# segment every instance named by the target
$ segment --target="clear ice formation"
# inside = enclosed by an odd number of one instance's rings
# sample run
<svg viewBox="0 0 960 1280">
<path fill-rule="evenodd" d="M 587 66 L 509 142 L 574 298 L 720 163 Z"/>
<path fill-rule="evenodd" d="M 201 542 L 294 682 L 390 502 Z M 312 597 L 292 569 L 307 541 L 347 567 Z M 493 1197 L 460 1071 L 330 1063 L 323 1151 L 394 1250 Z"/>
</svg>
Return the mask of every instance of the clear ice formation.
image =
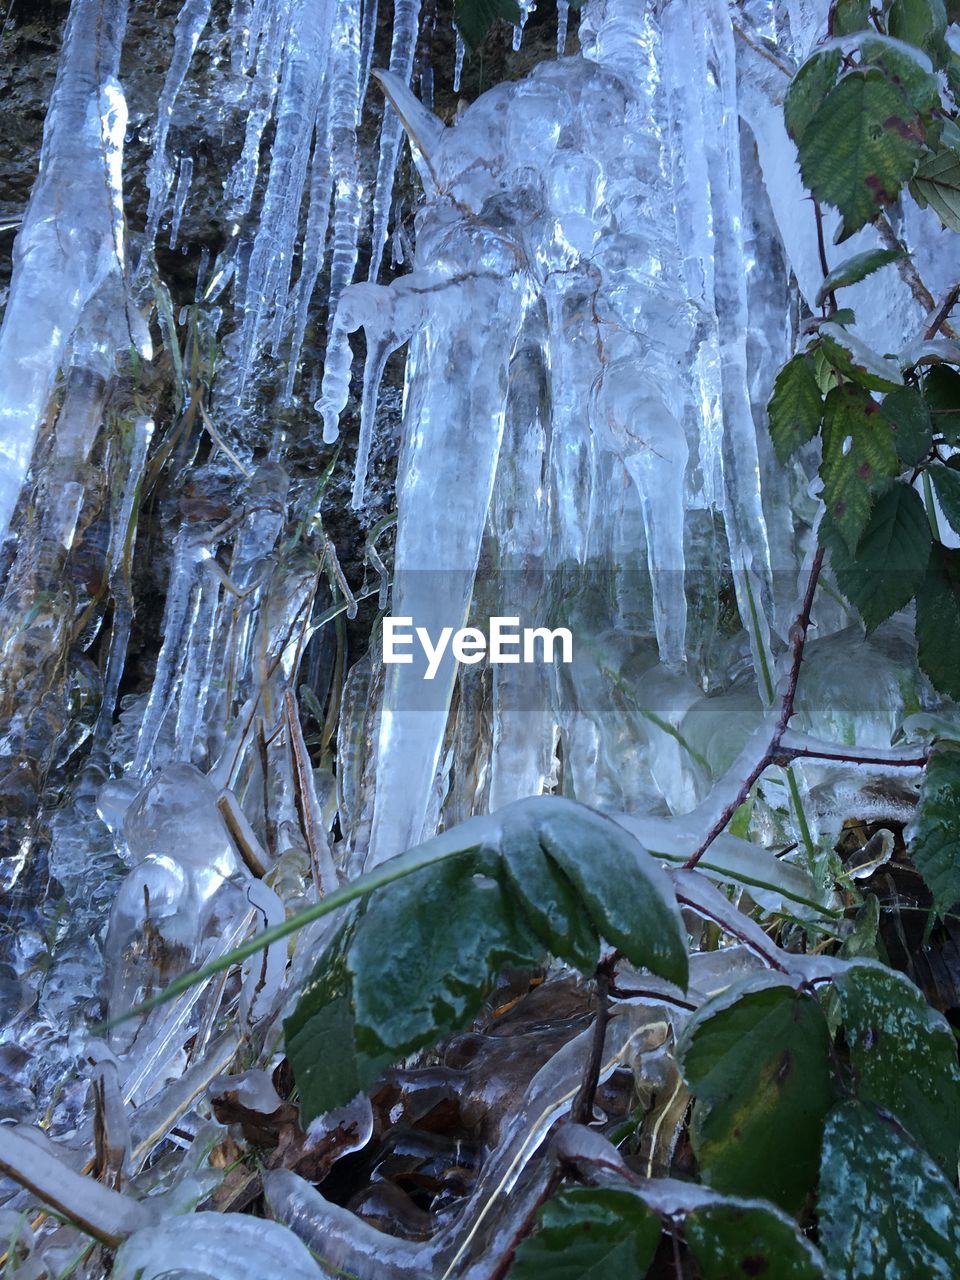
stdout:
<svg viewBox="0 0 960 1280">
<path fill-rule="evenodd" d="M 79 1151 L 91 1136 L 81 1025 L 100 995 L 116 1013 L 192 964 L 215 957 L 336 883 L 462 820 L 553 790 L 613 814 L 669 863 L 693 847 L 732 793 L 768 725 L 818 509 L 807 459 L 791 470 L 775 465 L 763 420 L 773 376 L 792 348 L 796 290 L 812 305 L 821 277 L 815 226 L 780 112 L 787 77 L 825 31 L 827 0 L 719 0 L 590 0 L 578 18 L 581 50 L 486 91 L 446 126 L 412 92 L 419 5 L 396 4 L 387 70 L 373 70 L 379 27 L 376 0 L 184 1 L 171 31 L 147 174 L 146 230 L 123 225 L 124 97 L 117 79 L 126 13 L 124 0 L 72 0 L 34 191 L 24 214 L 0 341 L 0 531 L 22 503 L 0 607 L 0 853 L 15 926 L 5 936 L 0 986 L 13 1012 L 1 1035 L 24 1065 L 0 1072 L 4 1105 L 40 1114 L 64 1078 L 52 1131 Z M 137 1171 L 234 1059 L 242 1031 L 275 1048 L 284 1004 L 328 932 L 324 922 L 298 939 L 291 966 L 283 943 L 226 989 L 211 983 L 119 1030 L 94 1066 L 118 1120 L 117 1158 Z M 227 55 L 204 70 L 241 121 L 220 207 L 227 243 L 197 279 L 192 338 L 218 349 L 209 402 L 179 385 L 184 420 L 202 404 L 211 455 L 136 404 L 100 452 L 121 354 L 150 360 L 151 254 L 169 242 L 187 248 L 201 159 L 180 147 L 176 122 L 209 25 L 219 23 Z M 921 734 L 938 711 L 915 671 L 909 627 L 896 618 L 869 638 L 826 594 L 817 601 L 793 732 L 887 752 L 899 735 Z M 570 666 L 441 667 L 426 696 L 417 666 L 384 666 L 377 636 L 340 671 L 333 632 L 360 595 L 378 595 L 381 609 L 434 631 L 495 615 L 522 615 L 525 626 L 571 626 L 577 641 Z M 272 1171 L 264 1186 L 275 1215 L 309 1244 L 324 1230 L 346 1271 L 405 1276 L 461 1248 L 454 1230 L 433 1247 L 385 1240 L 288 1171 Z M 840 767 L 797 768 L 814 838 L 829 837 L 838 812 L 910 811 L 911 789 L 871 788 Z M 328 533 L 324 470 L 339 432 L 359 431 L 351 505 L 367 541 L 368 582 L 344 573 Z M 915 342 L 925 316 L 893 268 L 848 290 L 866 339 L 892 351 Z M 224 1273 L 201 1214 L 189 1239 L 163 1226 L 137 1231 L 118 1256 L 119 1275 L 155 1265 L 157 1249 Z M 414 248 L 397 275 L 385 261 L 403 129 L 419 174 Z M 405 346 L 393 561 L 383 545 L 381 448 L 399 391 L 384 374 Z M 129 675 L 140 578 L 154 571 L 164 587 L 155 670 Z M 910 210 L 897 228 L 935 294 L 951 284 L 932 213 Z M 725 875 L 773 875 L 765 848 L 729 837 L 714 852 Z M 781 778 L 771 771 L 758 806 L 760 833 L 795 835 Z M 309 753 L 291 708 L 303 687 L 339 707 L 338 724 L 317 722 Z M 176 365 L 185 327 L 160 294 L 153 326 Z M 375 163 L 359 127 L 367 96 L 387 96 Z M 165 465 L 178 477 L 143 536 L 140 505 Z M 82 541 L 100 546 L 102 593 L 94 600 L 73 551 Z M 813 891 L 789 862 L 772 892 L 795 904 Z M 568 1078 L 566 1058 L 546 1066 L 536 1086 L 548 1104 Z M 291 1274 L 317 1269 L 280 1226 Z M 203 1180 L 194 1169 L 169 1194 L 190 1208 Z M 365 353 L 354 406 L 352 336 L 362 329 Z M 833 261 L 877 243 L 869 227 L 831 255 Z M 45 861 L 30 826 L 38 812 L 50 819 Z M 489 1171 L 493 1181 L 522 1134 L 507 1135 Z M 458 94 L 465 50 L 458 35 L 450 77 Z M 220 1025 L 221 1000 L 233 1000 L 242 1027 Z M 30 470 L 35 439 L 48 421 L 50 445 Z M 353 284 L 361 247 L 370 246 L 368 279 Z M 64 896 L 37 914 L 51 876 Z M 248 1078 L 247 1094 L 270 1100 L 263 1078 Z M 565 49 L 568 5 L 559 5 L 558 42 Z M 99 668 L 89 651 L 109 627 Z"/>
</svg>

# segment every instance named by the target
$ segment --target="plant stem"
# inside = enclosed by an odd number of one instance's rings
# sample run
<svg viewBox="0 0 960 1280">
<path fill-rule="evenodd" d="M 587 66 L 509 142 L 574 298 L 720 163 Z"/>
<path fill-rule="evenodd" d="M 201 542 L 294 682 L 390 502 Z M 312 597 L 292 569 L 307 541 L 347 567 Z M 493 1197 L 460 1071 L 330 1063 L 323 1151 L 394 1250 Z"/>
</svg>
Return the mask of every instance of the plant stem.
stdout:
<svg viewBox="0 0 960 1280">
<path fill-rule="evenodd" d="M 941 539 L 932 486 L 928 470 L 923 470 L 922 479 L 925 507 L 932 534 L 935 540 L 939 542 Z"/>
<path fill-rule="evenodd" d="M 605 967 L 601 966 L 596 970 L 595 985 L 596 1013 L 590 1052 L 581 1086 L 572 1104 L 571 1117 L 577 1123 L 588 1125 L 592 1122 L 595 1098 L 602 1064 L 605 1036 L 609 1015 L 609 997 L 612 977 Z"/>
</svg>

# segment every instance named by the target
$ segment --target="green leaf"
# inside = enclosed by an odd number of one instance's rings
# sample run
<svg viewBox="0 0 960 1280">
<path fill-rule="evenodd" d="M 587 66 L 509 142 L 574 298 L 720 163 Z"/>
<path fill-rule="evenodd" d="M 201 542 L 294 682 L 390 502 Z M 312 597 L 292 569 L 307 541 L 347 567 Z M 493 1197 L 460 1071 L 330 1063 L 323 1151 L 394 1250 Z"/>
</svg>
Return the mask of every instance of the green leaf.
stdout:
<svg viewBox="0 0 960 1280">
<path fill-rule="evenodd" d="M 788 86 L 784 104 L 784 117 L 787 130 L 793 140 L 799 144 L 810 123 L 836 82 L 841 62 L 841 54 L 838 48 L 815 52 L 803 65 Z"/>
<path fill-rule="evenodd" d="M 833 538 L 830 543 L 832 565 L 838 586 L 848 600 L 859 611 L 869 633 L 909 603 L 923 580 L 930 553 L 932 536 L 921 498 L 908 484 L 897 482 L 878 499 L 856 549 L 852 554 L 843 538 Z"/>
<path fill-rule="evenodd" d="M 960 232 L 960 152 L 953 149 L 945 149 L 924 160 L 918 168 L 910 186 L 911 192 L 922 207 L 931 206 L 945 228 Z"/>
<path fill-rule="evenodd" d="M 804 132 L 799 144 L 801 173 L 805 185 L 820 200 L 836 207 L 843 215 L 842 240 L 876 217 L 881 208 L 895 200 L 903 184 L 912 176 L 923 149 L 924 129 L 919 116 L 880 69 L 856 69 L 844 76 L 819 107 Z"/>
<path fill-rule="evenodd" d="M 734 1277 L 768 1276 L 777 1280 L 822 1280 L 824 1269 L 822 1258 L 795 1225 L 776 1214 L 758 1207 L 718 1204 L 693 1211 L 684 1219 L 684 1236 L 697 1261 L 702 1280 L 730 1280 Z"/>
<path fill-rule="evenodd" d="M 916 632 L 920 667 L 939 692 L 948 694 L 951 698 L 960 699 L 960 664 L 957 659 L 960 649 L 960 552 L 934 543 L 924 580 L 917 592 Z"/>
<path fill-rule="evenodd" d="M 820 341 L 824 351 L 835 368 L 862 387 L 871 390 L 892 391 L 900 388 L 904 384 L 897 360 L 879 355 L 843 326 L 832 321 L 821 325 L 819 331 Z"/>
<path fill-rule="evenodd" d="M 503 966 L 535 967 L 544 960 L 545 949 L 518 914 L 509 898 L 492 874 L 494 859 L 479 854 L 425 869 L 372 894 L 357 924 L 346 957 L 353 981 L 353 998 L 358 1046 L 371 1056 L 387 1050 L 396 1058 L 426 1046 L 463 1027 L 476 1015 Z"/>
<path fill-rule="evenodd" d="M 940 93 L 937 79 L 930 71 L 929 64 L 923 54 L 914 52 L 895 40 L 879 35 L 872 35 L 862 40 L 860 47 L 861 56 L 864 62 L 880 66 L 906 99 L 918 111 L 926 115 L 940 107 Z"/>
<path fill-rule="evenodd" d="M 835 981 L 859 1100 L 892 1112 L 951 1178 L 955 1175 L 960 1144 L 960 1070 L 958 1066 L 956 1041 L 946 1019 L 929 1005 L 916 987 L 902 974 L 882 966 L 861 964 L 847 970 Z"/>
<path fill-rule="evenodd" d="M 960 533 L 960 472 L 940 464 L 935 464 L 928 469 L 939 503 L 944 515 L 954 531 Z"/>
<path fill-rule="evenodd" d="M 800 1210 L 815 1184 L 823 1120 L 834 1098 L 829 1065 L 829 1033 L 823 1012 L 816 1000 L 786 985 L 768 985 L 730 1002 L 731 992 L 709 1000 L 687 1025 L 677 1050 L 685 1078 L 696 1098 L 691 1134 L 704 1180 L 720 1190 L 733 1195 L 771 1199 L 792 1213 Z"/>
<path fill-rule="evenodd" d="M 943 0 L 893 0 L 887 16 L 887 27 L 890 35 L 922 49 L 939 67 L 945 61 L 947 16 Z"/>
<path fill-rule="evenodd" d="M 883 489 L 899 469 L 890 425 L 871 396 L 860 388 L 847 384 L 833 389 L 826 398 L 823 428 L 823 452 L 820 473 L 823 483 L 823 498 L 830 516 L 851 552 L 855 551 L 869 519 L 875 493 Z"/>
<path fill-rule="evenodd" d="M 932 445 L 933 429 L 928 408 L 921 394 L 914 387 L 904 387 L 887 395 L 883 401 L 881 411 L 893 429 L 896 452 L 905 466 L 915 466 L 929 453 Z"/>
<path fill-rule="evenodd" d="M 954 369 L 944 365 L 939 365 L 928 370 L 924 378 L 923 396 L 930 414 L 934 432 L 943 437 L 946 442 L 952 445 L 960 445 L 960 374 Z"/>
<path fill-rule="evenodd" d="M 960 900 L 960 750 L 942 745 L 933 752 L 925 770 L 910 856 L 933 895 L 935 908 L 942 914 Z"/>
<path fill-rule="evenodd" d="M 863 30 L 869 26 L 870 0 L 835 0 L 832 10 L 830 29 L 830 36 L 839 37 Z"/>
<path fill-rule="evenodd" d="M 531 826 L 505 832 L 501 845 L 504 874 L 533 930 L 552 954 L 586 974 L 594 972 L 599 956 L 599 936 L 590 917 L 567 877 L 542 851 L 536 829 Z"/>
<path fill-rule="evenodd" d="M 840 288 L 860 282 L 876 271 L 903 256 L 902 251 L 887 249 L 872 249 L 849 258 L 828 273 L 816 297 L 816 304 L 820 306 L 830 293 Z"/>
<path fill-rule="evenodd" d="M 538 1231 L 519 1245 L 509 1275 L 510 1280 L 644 1280 L 661 1236 L 661 1220 L 632 1192 L 611 1188 L 569 1187 L 564 1189 L 546 1204 L 540 1214 Z"/>
<path fill-rule="evenodd" d="M 786 363 L 777 376 L 768 409 L 771 436 L 778 459 L 783 465 L 804 444 L 813 439 L 819 429 L 822 413 L 822 400 L 813 359 L 807 354 L 798 354 Z"/>
<path fill-rule="evenodd" d="M 686 989 L 688 974 L 687 935 L 669 876 L 635 839 L 611 820 L 582 807 L 571 807 L 549 813 L 540 824 L 540 845 L 573 884 L 600 935 L 617 948 L 635 965 L 643 966 Z"/>
<path fill-rule="evenodd" d="M 960 1199 L 935 1162 L 916 1146 L 892 1119 L 861 1103 L 850 1102 L 839 1105 L 827 1120 L 824 1136 L 819 1199 L 820 1242 L 831 1275 L 843 1280 L 917 1280 L 921 1277 L 954 1277 L 960 1255 Z"/>
<path fill-rule="evenodd" d="M 520 22 L 520 10 L 516 0 L 454 0 L 454 18 L 457 28 L 465 43 L 471 51 L 477 50 L 483 42 L 491 28 L 498 19 L 513 24 Z"/>
</svg>

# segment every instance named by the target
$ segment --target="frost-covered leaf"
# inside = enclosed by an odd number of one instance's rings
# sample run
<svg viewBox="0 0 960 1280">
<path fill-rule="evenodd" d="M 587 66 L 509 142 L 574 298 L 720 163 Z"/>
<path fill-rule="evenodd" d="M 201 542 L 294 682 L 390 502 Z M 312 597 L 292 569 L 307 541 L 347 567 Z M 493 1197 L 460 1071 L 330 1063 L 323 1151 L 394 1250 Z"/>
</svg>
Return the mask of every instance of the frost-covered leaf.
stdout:
<svg viewBox="0 0 960 1280">
<path fill-rule="evenodd" d="M 907 977 L 882 965 L 856 965 L 839 976 L 836 983 L 858 1099 L 894 1113 L 915 1140 L 933 1157 L 948 1176 L 954 1177 L 960 1145 L 960 1070 L 958 1066 L 956 1041 L 947 1020 L 933 1009 Z"/>
<path fill-rule="evenodd" d="M 936 909 L 942 913 L 960 900 L 960 750 L 942 745 L 932 754 L 925 771 L 910 853 L 911 858 L 933 895 Z"/>
<path fill-rule="evenodd" d="M 937 65 L 942 65 L 946 51 L 945 37 L 947 25 L 947 14 L 943 0 L 893 0 L 887 15 L 887 24 L 890 35 L 920 48 L 932 58 Z"/>
<path fill-rule="evenodd" d="M 960 699 L 960 663 L 956 657 L 960 652 L 960 552 L 934 543 L 923 582 L 917 592 L 916 631 L 920 666 L 937 690 L 955 699 Z"/>
<path fill-rule="evenodd" d="M 815 1185 L 823 1120 L 834 1098 L 829 1065 L 829 1031 L 818 1001 L 786 984 L 748 992 L 731 1002 L 731 991 L 709 1001 L 690 1021 L 677 1049 L 684 1076 L 697 1100 L 690 1132 L 705 1182 L 729 1194 L 771 1199 L 789 1211 L 798 1212 Z"/>
<path fill-rule="evenodd" d="M 825 278 L 816 298 L 817 305 L 821 305 L 830 293 L 840 288 L 855 284 L 863 280 L 876 271 L 903 256 L 902 251 L 877 248 L 855 255 L 833 268 Z"/>
<path fill-rule="evenodd" d="M 925 375 L 923 386 L 923 396 L 929 411 L 934 431 L 949 443 L 955 445 L 960 444 L 960 374 L 955 369 L 941 365 L 928 370 Z"/>
<path fill-rule="evenodd" d="M 787 130 L 795 142 L 800 143 L 808 126 L 834 85 L 841 62 L 841 54 L 838 48 L 815 52 L 801 67 L 789 85 L 784 102 L 784 117 Z"/>
<path fill-rule="evenodd" d="M 929 409 L 921 394 L 914 387 L 904 387 L 891 393 L 884 398 L 881 408 L 883 414 L 893 429 L 895 449 L 902 462 L 907 466 L 914 466 L 924 458 L 931 448 L 933 431 Z"/>
<path fill-rule="evenodd" d="M 928 469 L 939 503 L 944 515 L 953 529 L 960 534 L 960 472 L 951 467 L 936 463 Z"/>
<path fill-rule="evenodd" d="M 540 841 L 544 850 L 573 884 L 600 935 L 619 949 L 631 961 L 685 988 L 688 974 L 687 935 L 669 876 L 634 838 L 612 821 L 581 807 L 569 806 L 546 813 L 540 824 Z"/>
<path fill-rule="evenodd" d="M 911 191 L 922 207 L 931 206 L 946 229 L 960 232 L 960 152 L 954 149 L 947 148 L 924 160 L 919 166 L 911 184 Z"/>
<path fill-rule="evenodd" d="M 881 70 L 870 68 L 853 70 L 844 76 L 819 107 L 800 138 L 800 164 L 804 183 L 818 199 L 839 209 L 843 217 L 842 240 L 873 218 L 898 195 L 901 188 L 912 175 L 922 153 L 924 130 L 920 117 Z"/>
<path fill-rule="evenodd" d="M 872 631 L 890 616 L 906 606 L 914 596 L 924 577 L 932 541 L 930 528 L 921 499 L 909 485 L 897 482 L 877 500 L 855 551 L 851 553 L 843 537 L 830 539 L 831 562 L 837 583 L 844 595 L 859 611 L 868 631 Z"/>
<path fill-rule="evenodd" d="M 821 345 L 832 365 L 846 376 L 867 389 L 882 391 L 895 391 L 904 384 L 898 361 L 889 357 L 879 355 L 848 330 L 834 321 L 820 326 Z"/>
<path fill-rule="evenodd" d="M 822 1280 L 824 1272 L 823 1262 L 818 1252 L 803 1236 L 798 1228 L 778 1214 L 758 1207 L 732 1204 L 717 1204 L 694 1210 L 684 1220 L 684 1236 L 697 1261 L 702 1280 L 728 1280 L 732 1277 L 769 1276 L 781 1280 Z"/>
<path fill-rule="evenodd" d="M 862 61 L 880 66 L 912 106 L 922 113 L 929 113 L 940 106 L 939 87 L 936 78 L 932 73 L 930 61 L 924 53 L 900 41 L 879 35 L 872 35 L 861 40 L 860 49 Z"/>
<path fill-rule="evenodd" d="M 520 22 L 520 10 L 516 0 L 455 0 L 454 11 L 454 19 L 458 30 L 469 48 L 474 51 L 479 48 L 491 28 L 498 19 L 513 24 Z"/>
<path fill-rule="evenodd" d="M 871 396 L 861 388 L 847 384 L 833 389 L 826 398 L 822 435 L 823 451 L 820 473 L 823 483 L 823 498 L 830 516 L 851 551 L 855 551 L 869 519 L 874 497 L 898 473 L 898 465 L 891 426 Z"/>
<path fill-rule="evenodd" d="M 777 376 L 768 409 L 771 436 L 779 461 L 784 464 L 804 444 L 813 439 L 819 429 L 822 413 L 822 399 L 813 360 L 810 355 L 801 353 L 795 356 L 784 365 Z"/>
<path fill-rule="evenodd" d="M 540 1213 L 538 1232 L 521 1243 L 509 1274 L 511 1280 L 644 1280 L 661 1236 L 661 1221 L 636 1194 L 615 1188 L 568 1187 L 548 1202 Z"/>
<path fill-rule="evenodd" d="M 933 1160 L 908 1138 L 896 1121 L 859 1102 L 847 1102 L 838 1106 L 827 1120 L 824 1134 L 818 1210 L 821 1248 L 827 1260 L 830 1275 L 846 1280 L 916 1280 L 937 1277 L 953 1280 L 960 1255 L 960 1198 Z"/>
</svg>

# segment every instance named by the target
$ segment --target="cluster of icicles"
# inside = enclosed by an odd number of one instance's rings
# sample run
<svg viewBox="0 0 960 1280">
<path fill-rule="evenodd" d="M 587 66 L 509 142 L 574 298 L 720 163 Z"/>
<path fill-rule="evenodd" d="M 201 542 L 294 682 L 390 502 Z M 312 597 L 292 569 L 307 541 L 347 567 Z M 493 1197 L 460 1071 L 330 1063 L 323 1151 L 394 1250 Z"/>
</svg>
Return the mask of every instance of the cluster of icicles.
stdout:
<svg viewBox="0 0 960 1280">
<path fill-rule="evenodd" d="M 78 1030 L 104 993 L 111 1014 L 347 878 L 467 816 L 554 789 L 613 813 L 653 816 L 663 849 L 689 851 L 719 803 L 714 785 L 762 723 L 774 690 L 755 677 L 782 654 L 817 505 L 804 474 L 775 467 L 760 423 L 775 371 L 791 351 L 792 274 L 810 303 L 821 281 L 815 234 L 778 107 L 791 70 L 822 33 L 827 5 L 798 0 L 739 5 L 735 23 L 722 2 L 591 0 L 580 19 L 581 55 L 541 63 L 527 79 L 490 89 L 446 128 L 410 90 L 420 20 L 418 0 L 396 2 L 388 70 L 372 72 L 377 0 L 234 0 L 229 31 L 231 85 L 241 84 L 245 133 L 223 194 L 224 222 L 238 231 L 198 283 L 198 311 L 210 337 L 225 329 L 207 420 L 224 448 L 203 468 L 181 460 L 192 490 L 167 516 L 169 572 L 161 649 L 149 691 L 117 705 L 131 638 L 138 511 L 157 432 L 149 416 L 136 416 L 99 477 L 90 467 L 120 353 L 180 341 L 162 306 L 151 337 L 152 247 L 162 228 L 176 242 L 190 198 L 192 158 L 169 155 L 168 133 L 211 15 L 211 0 L 184 0 L 158 105 L 145 231 L 129 238 L 123 210 L 124 93 L 118 79 L 126 0 L 73 0 L 34 193 L 24 216 L 0 345 L 0 527 L 13 517 L 50 404 L 58 405 L 0 611 L 5 669 L 0 748 L 27 808 L 43 791 L 34 773 L 82 760 L 67 804 L 51 815 L 47 864 L 67 906 L 54 923 L 32 919 L 35 842 L 17 809 L 2 831 L 21 927 L 5 981 L 14 1001 L 2 1066 L 4 1106 L 21 1117 L 54 1099 L 50 1129 L 78 1169 L 93 1141 L 92 1085 L 111 1172 L 131 1190 L 120 1208 L 87 1189 L 89 1220 L 118 1213 L 126 1244 L 113 1275 L 255 1275 L 267 1248 L 272 1272 L 324 1275 L 296 1237 L 357 1277 L 413 1276 L 455 1264 L 482 1278 L 488 1197 L 519 1187 L 510 1212 L 522 1216 L 538 1185 L 520 1175 L 581 1069 L 577 1039 L 543 1066 L 497 1143 L 466 1207 L 429 1246 L 393 1240 L 334 1205 L 289 1169 L 269 1175 L 266 1202 L 284 1227 L 229 1215 L 163 1223 L 210 1196 L 221 1176 L 202 1162 L 219 1129 L 202 1119 L 210 1082 L 234 1063 L 241 1036 L 264 1064 L 277 1060 L 282 1015 L 326 932 L 302 934 L 290 965 L 284 948 L 95 1043 Z M 328 592 L 316 556 L 289 541 L 290 489 L 283 431 L 256 457 L 243 430 L 277 366 L 279 405 L 318 405 L 327 446 L 336 439 L 351 388 L 351 332 L 366 336 L 354 505 L 363 516 L 381 380 L 390 355 L 408 343 L 396 494 L 396 546 L 388 610 L 434 632 L 493 614 L 573 630 L 576 658 L 565 666 L 442 667 L 427 696 L 417 666 L 382 666 L 377 636 L 344 678 L 335 754 L 312 766 L 295 706 L 306 651 L 355 600 L 329 548 L 337 588 Z M 820 603 L 799 705 L 807 730 L 883 749 L 903 725 L 910 646 L 896 624 L 871 639 L 870 662 L 841 607 Z M 102 671 L 82 659 L 105 619 L 93 606 L 77 640 L 71 591 L 58 591 L 78 530 L 98 529 L 111 610 Z M 423 186 L 412 269 L 379 286 L 403 132 Z M 885 348 L 912 335 L 923 317 L 891 271 L 850 292 Z M 374 74 L 387 95 L 372 202 L 361 191 L 357 127 Z M 811 820 L 841 811 L 842 770 L 807 773 Z M 917 212 L 903 229 L 930 284 L 941 284 L 930 226 Z M 66 1265 L 84 1237 L 63 1226 L 23 1266 Z M 639 1072 L 638 1028 L 623 1017 L 611 1031 L 611 1061 Z M 31 1130 L 16 1158 L 45 1186 L 52 1149 Z M 304 348 L 309 323 L 327 305 L 330 317 L 321 361 Z M 354 283 L 366 205 L 370 205 L 370 280 Z M 240 1091 L 252 1107 L 272 1098 L 268 1075 L 254 1073 Z M 4 1183 L 8 1216 L 33 1201 Z M 725 591 L 749 629 L 720 616 Z"/>
</svg>

